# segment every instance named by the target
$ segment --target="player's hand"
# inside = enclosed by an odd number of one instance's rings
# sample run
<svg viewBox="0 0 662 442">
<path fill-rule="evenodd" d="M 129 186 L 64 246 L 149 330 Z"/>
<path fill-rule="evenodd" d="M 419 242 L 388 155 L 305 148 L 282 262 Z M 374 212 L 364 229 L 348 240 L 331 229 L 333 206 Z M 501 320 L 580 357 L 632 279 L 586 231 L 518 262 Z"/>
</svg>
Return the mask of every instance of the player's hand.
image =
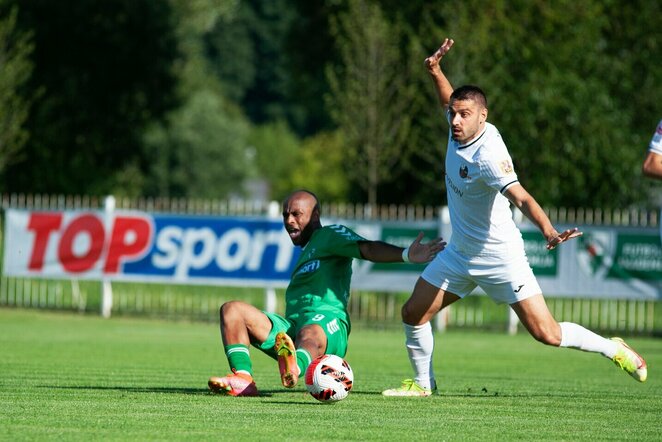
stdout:
<svg viewBox="0 0 662 442">
<path fill-rule="evenodd" d="M 409 247 L 409 252 L 408 254 L 410 262 L 417 263 L 426 263 L 435 258 L 438 253 L 444 249 L 447 243 L 440 237 L 432 240 L 426 243 L 420 243 L 424 236 L 424 232 L 419 232 L 417 237 Z"/>
<path fill-rule="evenodd" d="M 576 226 L 575 228 L 567 230 L 559 234 L 553 235 L 548 239 L 547 248 L 548 250 L 552 250 L 561 243 L 566 241 L 583 235 L 583 232 L 579 231 L 579 230 Z"/>
<path fill-rule="evenodd" d="M 425 59 L 425 65 L 429 72 L 433 73 L 437 70 L 439 70 L 439 62 L 443 57 L 450 49 L 454 45 L 454 40 L 446 38 L 438 50 L 433 54 Z"/>
</svg>

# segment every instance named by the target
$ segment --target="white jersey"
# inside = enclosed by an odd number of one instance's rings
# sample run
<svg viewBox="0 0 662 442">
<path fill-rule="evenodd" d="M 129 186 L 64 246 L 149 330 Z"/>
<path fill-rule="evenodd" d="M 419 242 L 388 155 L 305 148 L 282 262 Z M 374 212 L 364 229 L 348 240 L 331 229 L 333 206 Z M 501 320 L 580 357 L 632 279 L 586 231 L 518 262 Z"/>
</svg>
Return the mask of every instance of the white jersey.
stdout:
<svg viewBox="0 0 662 442">
<path fill-rule="evenodd" d="M 509 201 L 502 193 L 511 185 L 518 182 L 511 158 L 498 130 L 493 124 L 486 123 L 485 129 L 473 140 L 463 145 L 452 139 L 450 132 L 445 163 L 445 173 L 448 201 L 452 230 L 450 245 L 465 255 L 499 255 L 511 253 L 516 250 L 521 253 L 523 249 L 522 235 L 513 220 Z"/>
<path fill-rule="evenodd" d="M 650 151 L 659 155 L 662 155 L 662 119 L 658 124 L 658 125 L 649 146 L 649 151 Z"/>
</svg>

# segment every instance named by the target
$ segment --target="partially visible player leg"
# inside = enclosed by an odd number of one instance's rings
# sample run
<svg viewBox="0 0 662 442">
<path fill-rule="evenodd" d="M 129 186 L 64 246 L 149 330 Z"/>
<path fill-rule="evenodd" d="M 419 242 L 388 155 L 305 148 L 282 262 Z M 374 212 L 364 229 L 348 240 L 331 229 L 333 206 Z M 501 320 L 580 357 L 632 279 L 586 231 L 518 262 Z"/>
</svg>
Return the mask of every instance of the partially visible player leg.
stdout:
<svg viewBox="0 0 662 442">
<path fill-rule="evenodd" d="M 647 368 L 645 360 L 632 349 L 620 338 L 607 339 L 577 324 L 569 322 L 558 323 L 553 317 L 546 304 L 543 296 L 539 294 L 515 303 L 511 305 L 525 327 L 536 340 L 548 345 L 578 349 L 582 351 L 599 353 L 608 358 L 638 381 L 643 382 L 647 379 Z"/>
<path fill-rule="evenodd" d="M 420 397 L 429 396 L 436 388 L 432 359 L 434 347 L 434 338 L 430 321 L 437 312 L 461 298 L 456 295 L 445 291 L 419 277 L 412 295 L 402 307 L 402 316 L 404 324 L 407 351 L 414 373 L 414 379 L 406 379 L 399 388 L 385 390 L 382 394 L 386 396 L 416 396 Z"/>
<path fill-rule="evenodd" d="M 287 333 L 283 332 L 279 332 L 276 336 L 275 347 L 282 385 L 287 388 L 293 388 L 297 383 L 301 371 L 298 366 L 297 361 L 297 350 L 294 343 Z"/>
<path fill-rule="evenodd" d="M 324 311 L 324 313 L 314 312 L 303 313 L 300 319 L 302 324 L 296 335 L 296 351 L 292 353 L 292 348 L 282 351 L 283 355 L 278 357 L 282 383 L 286 386 L 294 386 L 299 377 L 303 375 L 313 359 L 324 354 L 332 354 L 342 357 L 346 355 L 349 331 L 348 326 L 344 320 L 345 312 Z"/>
<path fill-rule="evenodd" d="M 297 334 L 296 339 L 296 345 L 292 342 L 291 338 L 284 333 L 279 333 L 276 338 L 276 344 L 275 348 L 278 356 L 278 361 L 282 384 L 288 388 L 294 387 L 313 359 L 320 355 L 324 354 L 327 346 L 327 338 L 322 327 L 317 324 L 307 324 L 301 328 Z"/>
<path fill-rule="evenodd" d="M 327 335 L 323 329 L 323 325 L 317 324 L 307 324 L 299 331 L 296 338 L 297 350 L 297 364 L 302 374 L 306 371 L 307 368 L 314 359 L 326 353 L 329 340 Z M 335 350 L 332 347 L 332 354 Z M 346 334 L 344 338 L 346 341 Z"/>
<path fill-rule="evenodd" d="M 267 337 L 272 327 L 272 323 L 264 313 L 249 304 L 239 301 L 231 301 L 223 305 L 220 310 L 220 328 L 226 356 L 232 373 L 222 377 L 211 376 L 207 384 L 212 391 L 237 396 L 256 396 L 258 392 L 252 377 L 252 364 L 249 353 L 250 342 L 263 342 Z"/>
</svg>

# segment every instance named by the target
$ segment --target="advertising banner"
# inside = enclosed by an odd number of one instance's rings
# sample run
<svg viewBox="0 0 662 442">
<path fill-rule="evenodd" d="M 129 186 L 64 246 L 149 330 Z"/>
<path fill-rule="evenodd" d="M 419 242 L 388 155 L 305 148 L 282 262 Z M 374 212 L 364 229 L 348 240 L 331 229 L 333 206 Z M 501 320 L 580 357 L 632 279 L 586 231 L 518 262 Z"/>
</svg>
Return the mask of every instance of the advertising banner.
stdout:
<svg viewBox="0 0 662 442">
<path fill-rule="evenodd" d="M 76 212 L 72 211 L 36 212 L 13 210 L 6 210 L 4 264 L 4 275 L 11 276 L 175 282 L 180 283 L 211 283 L 245 286 L 286 286 L 300 251 L 293 246 L 280 221 L 265 218 L 153 215 L 140 212 Z"/>
<path fill-rule="evenodd" d="M 411 292 L 425 265 L 408 263 L 376 263 L 360 260 L 354 260 L 353 269 L 352 288 L 357 289 L 396 292 Z M 395 222 L 385 223 L 358 223 L 350 221 L 337 221 L 348 226 L 367 239 L 381 240 L 402 247 L 407 247 L 414 241 L 420 232 L 424 233 L 423 243 L 427 242 L 439 236 L 438 231 L 438 223 L 434 221 L 426 222 L 399 223 Z"/>
<path fill-rule="evenodd" d="M 222 217 L 165 215 L 126 211 L 61 211 L 45 212 L 8 209 L 6 213 L 4 261 L 4 275 L 9 276 L 163 282 L 264 287 L 286 287 L 301 250 L 293 246 L 280 221 L 263 217 Z M 530 223 L 520 225 L 528 258 L 546 296 L 612 299 L 662 300 L 662 248 L 659 229 L 581 226 L 584 235 L 549 251 L 540 232 Z M 400 263 L 378 264 L 356 259 L 353 264 L 353 289 L 410 293 L 424 266 Z M 339 220 L 323 220 L 323 224 L 345 224 L 367 239 L 386 241 L 406 248 L 422 230 L 425 242 L 438 236 L 440 230 L 449 233 L 449 226 L 436 221 L 418 222 L 372 222 Z"/>
<path fill-rule="evenodd" d="M 614 299 L 662 300 L 662 245 L 659 231 L 655 229 L 643 229 L 620 227 L 580 226 L 583 236 L 564 243 L 551 252 L 546 250 L 546 242 L 537 229 L 530 225 L 521 225 L 522 232 L 529 261 L 545 294 L 557 297 L 568 297 Z"/>
</svg>

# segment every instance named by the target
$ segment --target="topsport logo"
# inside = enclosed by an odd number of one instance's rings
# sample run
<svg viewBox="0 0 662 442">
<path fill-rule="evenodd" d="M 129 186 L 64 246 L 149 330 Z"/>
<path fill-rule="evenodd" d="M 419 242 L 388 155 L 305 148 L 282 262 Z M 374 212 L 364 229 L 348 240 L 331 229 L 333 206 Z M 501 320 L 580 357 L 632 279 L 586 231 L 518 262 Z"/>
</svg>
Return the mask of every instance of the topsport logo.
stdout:
<svg viewBox="0 0 662 442">
<path fill-rule="evenodd" d="M 138 280 L 161 279 L 181 281 L 227 279 L 250 279 L 288 281 L 299 252 L 293 247 L 280 222 L 257 218 L 231 218 L 209 217 L 164 216 L 130 212 L 35 212 L 8 210 L 6 228 L 5 273 L 9 275 L 30 275 L 35 276 L 125 279 Z"/>
</svg>

